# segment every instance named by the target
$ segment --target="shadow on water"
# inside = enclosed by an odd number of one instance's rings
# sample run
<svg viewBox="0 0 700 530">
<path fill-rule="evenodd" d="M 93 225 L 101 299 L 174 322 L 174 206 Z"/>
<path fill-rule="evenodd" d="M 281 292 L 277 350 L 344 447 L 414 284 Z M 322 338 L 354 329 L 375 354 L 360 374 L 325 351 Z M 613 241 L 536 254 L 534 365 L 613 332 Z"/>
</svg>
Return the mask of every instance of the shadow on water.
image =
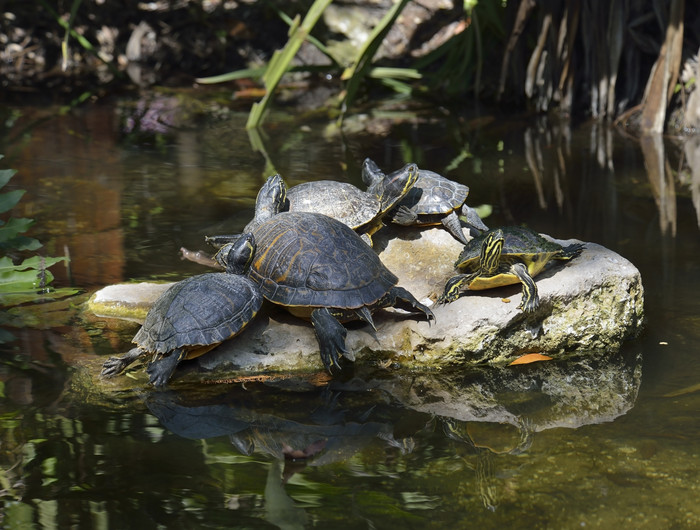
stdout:
<svg viewBox="0 0 700 530">
<path fill-rule="evenodd" d="M 71 527 L 259 527 L 302 528 L 329 524 L 339 528 L 405 526 L 412 528 L 472 527 L 555 528 L 587 527 L 688 528 L 699 525 L 697 462 L 697 440 L 700 435 L 700 141 L 649 138 L 638 141 L 596 124 L 571 125 L 550 120 L 454 112 L 448 117 L 393 109 L 347 120 L 343 135 L 312 119 L 302 123 L 282 117 L 253 140 L 242 131 L 246 116 L 230 112 L 204 123 L 172 114 L 172 106 L 153 101 L 119 109 L 103 105 L 58 116 L 44 109 L 20 109 L 0 142 L 8 166 L 20 170 L 11 185 L 27 190 L 16 214 L 37 219 L 33 235 L 45 243 L 47 255 L 71 255 L 70 268 L 55 268 L 56 283 L 90 289 L 130 279 L 181 279 L 202 269 L 177 258 L 179 247 L 203 248 L 203 234 L 238 231 L 252 215 L 255 193 L 271 170 L 279 171 L 290 184 L 329 177 L 361 185 L 359 166 L 368 155 L 387 171 L 411 161 L 470 185 L 470 205 L 492 205 L 488 225 L 525 224 L 561 239 L 576 238 L 603 244 L 630 259 L 641 271 L 645 289 L 646 329 L 619 352 L 592 353 L 589 357 L 502 368 L 475 368 L 456 373 L 405 373 L 359 365 L 345 379 L 285 380 L 197 386 L 180 380 L 161 393 L 131 381 L 101 389 L 86 385 L 84 375 L 108 355 L 126 351 L 137 324 L 97 318 L 80 310 L 85 297 L 12 309 L 10 322 L 17 341 L 0 346 L 0 506 L 0 526 Z M 168 109 L 169 128 L 125 134 L 123 128 L 134 111 L 144 115 L 161 105 Z"/>
</svg>

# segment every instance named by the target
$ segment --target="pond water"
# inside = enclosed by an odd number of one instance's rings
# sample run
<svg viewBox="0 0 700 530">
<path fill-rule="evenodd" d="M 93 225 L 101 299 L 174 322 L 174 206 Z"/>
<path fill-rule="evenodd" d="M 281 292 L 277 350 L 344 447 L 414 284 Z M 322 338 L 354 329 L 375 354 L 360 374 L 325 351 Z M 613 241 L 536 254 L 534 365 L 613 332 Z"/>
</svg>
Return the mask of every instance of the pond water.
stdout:
<svg viewBox="0 0 700 530">
<path fill-rule="evenodd" d="M 448 528 L 700 528 L 700 214 L 700 142 L 637 141 L 596 123 L 571 124 L 481 110 L 409 109 L 396 103 L 346 121 L 342 135 L 324 117 L 273 115 L 259 138 L 244 131 L 245 114 L 220 108 L 204 119 L 170 95 L 138 101 L 89 105 L 62 113 L 58 108 L 17 107 L 1 109 L 4 124 L 0 144 L 2 167 L 20 170 L 7 188 L 28 190 L 12 214 L 37 220 L 31 235 L 43 242 L 46 256 L 70 255 L 70 266 L 52 266 L 55 287 L 76 286 L 83 294 L 8 311 L 14 341 L 0 345 L 0 526 L 7 528 L 312 528 Z M 317 373 L 306 380 L 269 384 L 255 380 L 202 387 L 179 380 L 160 392 L 142 386 L 94 396 L 81 382 L 86 365 L 127 350 L 138 325 L 86 315 L 80 306 L 94 289 L 124 280 L 177 280 L 202 271 L 200 265 L 179 259 L 179 248 L 204 249 L 203 235 L 240 230 L 252 215 L 256 191 L 270 173 L 278 170 L 290 185 L 326 177 L 361 184 L 359 168 L 368 155 L 387 171 L 411 161 L 469 185 L 471 205 L 491 205 L 488 225 L 525 224 L 558 238 L 597 242 L 623 255 L 640 269 L 645 289 L 646 329 L 619 352 L 600 352 L 564 362 L 535 363 L 518 371 L 481 367 L 458 374 L 404 374 L 393 379 L 362 370 L 330 382 Z M 430 387 L 461 395 L 476 419 L 466 421 L 427 413 L 401 396 Z M 309 459 L 282 459 L 290 450 Z"/>
</svg>

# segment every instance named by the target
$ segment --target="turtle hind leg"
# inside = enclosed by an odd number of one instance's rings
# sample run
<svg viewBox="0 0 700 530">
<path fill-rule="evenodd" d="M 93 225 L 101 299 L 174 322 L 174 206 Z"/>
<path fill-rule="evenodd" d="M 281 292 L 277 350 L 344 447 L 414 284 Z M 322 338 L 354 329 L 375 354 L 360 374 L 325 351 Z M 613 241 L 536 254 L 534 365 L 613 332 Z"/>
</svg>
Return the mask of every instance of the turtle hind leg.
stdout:
<svg viewBox="0 0 700 530">
<path fill-rule="evenodd" d="M 469 205 L 464 204 L 462 208 L 462 215 L 465 217 L 468 227 L 478 233 L 485 232 L 489 230 L 488 226 L 485 224 L 475 209 L 468 206 Z"/>
<path fill-rule="evenodd" d="M 173 350 L 169 355 L 162 356 L 158 359 L 150 362 L 146 370 L 149 375 L 149 382 L 157 387 L 163 386 L 168 383 L 180 361 L 185 358 L 186 352 L 183 348 Z"/>
<path fill-rule="evenodd" d="M 426 306 L 418 301 L 410 292 L 403 288 L 395 285 L 388 293 L 387 305 L 408 311 L 413 313 L 420 312 L 424 314 L 429 323 L 431 320 L 435 321 L 435 317 L 432 311 Z"/>
<path fill-rule="evenodd" d="M 516 275 L 522 284 L 522 303 L 517 307 L 525 312 L 532 312 L 536 310 L 539 305 L 539 299 L 537 287 L 534 280 L 530 275 L 525 264 L 521 263 L 514 263 L 509 270 L 515 275 Z"/>
<path fill-rule="evenodd" d="M 452 211 L 451 213 L 444 217 L 441 222 L 445 228 L 452 236 L 466 246 L 468 242 L 462 230 L 462 226 L 458 216 L 456 212 Z"/>
<path fill-rule="evenodd" d="M 111 357 L 103 363 L 103 368 L 100 375 L 106 377 L 112 377 L 117 375 L 120 373 L 140 357 L 146 354 L 146 351 L 138 347 L 132 349 L 122 356 L 116 357 Z"/>
<path fill-rule="evenodd" d="M 321 359 L 327 371 L 331 374 L 333 367 L 341 368 L 339 363 L 341 355 L 353 360 L 351 355 L 348 354 L 345 343 L 347 332 L 345 328 L 331 313 L 329 309 L 324 307 L 316 309 L 311 313 L 311 319 L 320 349 L 320 353 Z"/>
</svg>

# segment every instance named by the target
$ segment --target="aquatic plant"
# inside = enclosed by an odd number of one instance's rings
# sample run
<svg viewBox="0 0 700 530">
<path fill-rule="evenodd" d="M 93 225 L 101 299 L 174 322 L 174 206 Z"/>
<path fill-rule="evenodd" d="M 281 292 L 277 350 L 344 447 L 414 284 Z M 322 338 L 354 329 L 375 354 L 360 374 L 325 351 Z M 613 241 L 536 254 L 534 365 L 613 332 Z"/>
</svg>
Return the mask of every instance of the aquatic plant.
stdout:
<svg viewBox="0 0 700 530">
<path fill-rule="evenodd" d="M 75 294 L 78 290 L 69 288 L 55 290 L 50 288 L 53 276 L 49 268 L 59 262 L 68 262 L 68 257 L 48 257 L 36 255 L 15 261 L 10 255 L 20 256 L 23 252 L 34 252 L 43 246 L 37 239 L 23 235 L 34 223 L 34 219 L 10 217 L 6 220 L 0 218 L 0 289 L 0 307 L 5 308 L 44 299 L 49 294 L 54 298 Z M 5 214 L 14 208 L 26 191 L 20 189 L 0 193 L 0 214 Z M 5 187 L 16 173 L 15 169 L 0 169 L 0 190 Z M 12 334 L 0 328 L 0 345 L 13 339 Z M 16 319 L 18 315 L 10 315 L 4 310 L 0 319 L 0 325 L 6 324 L 12 319 Z"/>
</svg>

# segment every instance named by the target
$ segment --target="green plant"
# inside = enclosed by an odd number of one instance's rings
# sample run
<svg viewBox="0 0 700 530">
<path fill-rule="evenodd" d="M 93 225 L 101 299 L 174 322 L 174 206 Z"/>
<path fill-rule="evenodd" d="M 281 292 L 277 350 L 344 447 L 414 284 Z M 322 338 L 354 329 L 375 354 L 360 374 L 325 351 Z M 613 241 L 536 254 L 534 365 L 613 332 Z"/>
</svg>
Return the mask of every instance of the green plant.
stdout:
<svg viewBox="0 0 700 530">
<path fill-rule="evenodd" d="M 343 114 L 352 103 L 360 86 L 365 78 L 375 78 L 400 93 L 410 92 L 410 88 L 401 80 L 410 79 L 420 79 L 421 74 L 413 68 L 383 68 L 373 66 L 372 60 L 385 36 L 409 0 L 397 0 L 385 15 L 377 24 L 363 46 L 359 48 L 350 63 L 345 65 L 327 49 L 325 45 L 309 34 L 332 0 L 315 0 L 301 23 L 299 15 L 292 19 L 282 12 L 278 15 L 290 26 L 289 39 L 283 49 L 275 52 L 267 65 L 262 68 L 240 70 L 217 76 L 197 79 L 202 84 L 219 83 L 248 77 L 261 78 L 266 88 L 266 93 L 262 100 L 253 104 L 246 126 L 249 130 L 262 124 L 266 110 L 283 75 L 291 71 L 302 71 L 319 70 L 319 67 L 292 67 L 291 62 L 302 43 L 307 40 L 315 46 L 331 60 L 331 65 L 324 70 L 344 70 L 340 78 L 346 82 L 346 89 L 341 100 L 341 120 Z"/>
<path fill-rule="evenodd" d="M 0 300 L 0 307 L 8 307 L 45 299 L 50 295 L 50 298 L 69 296 L 76 293 L 76 289 L 67 288 L 55 290 L 49 287 L 54 278 L 49 268 L 59 262 L 68 261 L 68 257 L 47 257 L 36 255 L 15 262 L 9 254 L 19 255 L 23 252 L 38 250 L 42 245 L 39 241 L 23 234 L 34 224 L 33 219 L 10 217 L 6 220 L 0 219 Z M 5 214 L 15 207 L 24 194 L 25 190 L 15 190 L 0 193 L 0 214 Z M 1 169 L 0 174 L 0 190 L 5 187 L 10 180 L 17 172 L 12 169 Z M 12 335 L 0 329 L 0 343 L 10 340 Z M 4 310 L 0 324 L 5 323 L 7 315 Z"/>
</svg>

